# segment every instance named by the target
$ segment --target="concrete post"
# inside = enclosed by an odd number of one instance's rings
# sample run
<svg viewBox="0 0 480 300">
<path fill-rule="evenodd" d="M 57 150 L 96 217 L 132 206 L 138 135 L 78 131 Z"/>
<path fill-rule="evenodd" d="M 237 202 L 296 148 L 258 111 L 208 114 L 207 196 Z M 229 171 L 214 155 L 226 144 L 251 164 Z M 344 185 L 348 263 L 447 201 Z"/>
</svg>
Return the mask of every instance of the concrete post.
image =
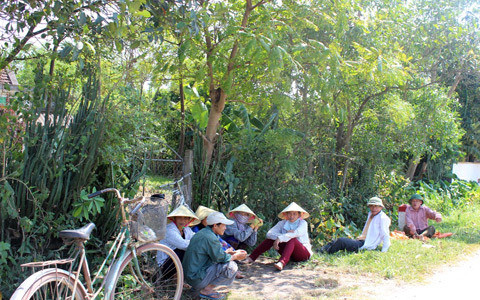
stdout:
<svg viewBox="0 0 480 300">
<path fill-rule="evenodd" d="M 189 149 L 185 151 L 184 161 L 183 168 L 183 175 L 188 174 L 192 172 L 193 170 L 193 150 Z M 192 200 L 192 176 L 189 176 L 184 179 L 184 186 L 183 184 L 184 189 L 183 191 L 185 199 L 185 201 L 191 208 Z"/>
</svg>

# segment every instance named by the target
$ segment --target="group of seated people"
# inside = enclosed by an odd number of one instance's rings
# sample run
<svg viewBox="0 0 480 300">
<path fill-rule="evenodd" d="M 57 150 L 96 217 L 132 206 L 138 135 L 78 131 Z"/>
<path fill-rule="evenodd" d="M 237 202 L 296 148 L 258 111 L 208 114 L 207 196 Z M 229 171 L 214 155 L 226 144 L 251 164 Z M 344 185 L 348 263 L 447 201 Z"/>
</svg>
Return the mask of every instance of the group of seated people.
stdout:
<svg viewBox="0 0 480 300">
<path fill-rule="evenodd" d="M 293 201 L 277 215 L 281 220 L 267 232 L 266 237 L 249 255 L 245 250 L 247 246 L 254 247 L 257 242 L 257 231 L 264 223 L 247 205 L 243 204 L 230 211 L 227 218 L 224 214 L 200 205 L 194 214 L 187 206 L 181 205 L 169 214 L 165 238 L 160 242 L 172 249 L 178 256 L 182 262 L 185 280 L 191 287 L 194 294 L 207 299 L 224 299 L 225 295 L 214 291 L 217 285 L 231 285 L 235 278 L 245 277 L 239 271 L 235 261 L 241 261 L 246 264 L 251 264 L 262 254 L 273 247 L 280 254 L 280 258 L 274 263 L 274 267 L 280 271 L 292 260 L 297 262 L 309 260 L 313 252 L 308 234 L 308 225 L 305 219 L 309 218 L 309 213 Z M 319 251 L 330 254 L 343 250 L 354 252 L 361 250 L 374 250 L 382 243 L 381 251 L 386 252 L 390 246 L 390 218 L 381 210 L 385 208 L 381 199 L 377 197 L 371 197 L 367 203 L 369 210 L 366 223 L 360 236 L 355 239 L 339 238 L 328 243 Z M 414 194 L 409 201 L 411 206 L 407 208 L 405 229 L 406 234 L 412 237 L 417 237 L 423 235 L 432 236 L 435 231 L 434 226 L 428 226 L 427 219 L 433 219 L 440 223 L 442 216 L 423 205 L 423 200 L 420 195 Z M 158 255 L 157 260 L 164 270 L 168 270 L 173 263 L 166 255 Z"/>
</svg>

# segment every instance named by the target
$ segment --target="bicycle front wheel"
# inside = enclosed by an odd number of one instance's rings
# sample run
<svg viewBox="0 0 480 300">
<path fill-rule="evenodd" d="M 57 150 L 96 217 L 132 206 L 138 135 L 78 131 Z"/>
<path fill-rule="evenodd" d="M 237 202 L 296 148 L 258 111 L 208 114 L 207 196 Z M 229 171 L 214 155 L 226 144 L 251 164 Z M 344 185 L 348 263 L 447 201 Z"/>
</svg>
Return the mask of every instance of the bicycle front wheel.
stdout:
<svg viewBox="0 0 480 300">
<path fill-rule="evenodd" d="M 183 269 L 180 260 L 173 250 L 161 244 L 152 243 L 139 246 L 136 251 L 139 269 L 144 281 L 138 276 L 135 270 L 135 262 L 133 253 L 131 253 L 125 258 L 121 264 L 119 272 L 115 281 L 115 292 L 110 299 L 172 299 L 177 300 L 181 297 L 183 286 Z M 163 252 L 168 255 L 171 261 L 167 268 L 157 262 L 157 255 Z"/>
<path fill-rule="evenodd" d="M 87 293 L 83 285 L 79 282 L 77 282 L 75 290 L 75 297 L 72 296 L 73 294 L 75 280 L 73 276 L 63 269 L 50 268 L 48 269 L 42 270 L 35 273 L 28 277 L 16 290 L 10 299 L 13 300 L 25 300 L 32 299 L 45 300 L 70 299 L 83 300 L 87 298 Z"/>
</svg>

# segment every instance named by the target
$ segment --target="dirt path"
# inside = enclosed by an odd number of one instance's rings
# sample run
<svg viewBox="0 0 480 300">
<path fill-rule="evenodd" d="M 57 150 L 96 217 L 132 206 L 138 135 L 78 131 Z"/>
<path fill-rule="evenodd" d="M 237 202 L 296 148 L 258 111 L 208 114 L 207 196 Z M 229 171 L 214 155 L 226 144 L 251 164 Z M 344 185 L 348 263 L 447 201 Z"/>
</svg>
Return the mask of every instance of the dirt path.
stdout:
<svg viewBox="0 0 480 300">
<path fill-rule="evenodd" d="M 373 286 L 378 280 L 372 276 L 349 273 L 347 270 L 339 270 L 338 268 L 314 267 L 303 266 L 296 264 L 288 264 L 286 268 L 280 272 L 273 267 L 274 260 L 264 257 L 260 257 L 255 263 L 249 266 L 243 265 L 239 266 L 246 278 L 234 282 L 233 286 L 229 287 L 230 292 L 228 300 L 257 300 L 264 299 L 268 300 L 285 299 L 368 299 L 369 290 L 364 291 L 358 286 Z"/>
<path fill-rule="evenodd" d="M 373 299 L 390 299 L 394 300 L 407 299 L 434 299 L 438 300 L 445 299 L 480 299 L 478 292 L 478 280 L 480 277 L 480 251 L 478 251 L 464 260 L 456 264 L 448 265 L 444 266 L 437 271 L 434 275 L 427 279 L 425 283 L 405 286 L 401 286 L 397 283 L 393 289 L 377 291 L 378 296 Z"/>
<path fill-rule="evenodd" d="M 240 265 L 240 269 L 247 275 L 245 279 L 235 281 L 234 285 L 230 289 L 229 300 L 292 299 L 384 299 L 390 300 L 431 299 L 439 300 L 446 299 L 480 299 L 477 289 L 478 279 L 480 275 L 480 250 L 457 264 L 443 266 L 431 277 L 421 284 L 404 284 L 398 281 L 381 279 L 376 277 L 363 274 L 353 274 L 347 271 L 334 268 L 317 267 L 313 269 L 305 266 L 289 264 L 282 272 L 276 271 L 273 266 L 273 260 L 262 257 L 254 264 L 250 266 Z"/>
</svg>

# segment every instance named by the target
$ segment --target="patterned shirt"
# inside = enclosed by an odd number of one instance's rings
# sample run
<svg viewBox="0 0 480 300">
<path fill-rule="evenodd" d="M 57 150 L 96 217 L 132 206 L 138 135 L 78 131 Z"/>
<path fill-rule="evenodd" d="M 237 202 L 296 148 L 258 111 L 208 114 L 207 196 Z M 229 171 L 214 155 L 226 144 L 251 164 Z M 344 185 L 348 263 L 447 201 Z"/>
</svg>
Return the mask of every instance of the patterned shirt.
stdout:
<svg viewBox="0 0 480 300">
<path fill-rule="evenodd" d="M 406 210 L 406 224 L 412 231 L 416 231 L 417 229 L 422 230 L 426 229 L 428 226 L 428 219 L 434 220 L 437 218 L 442 218 L 440 213 L 435 212 L 426 206 L 422 204 L 416 212 L 412 207 L 413 206 L 408 206 Z"/>
</svg>

